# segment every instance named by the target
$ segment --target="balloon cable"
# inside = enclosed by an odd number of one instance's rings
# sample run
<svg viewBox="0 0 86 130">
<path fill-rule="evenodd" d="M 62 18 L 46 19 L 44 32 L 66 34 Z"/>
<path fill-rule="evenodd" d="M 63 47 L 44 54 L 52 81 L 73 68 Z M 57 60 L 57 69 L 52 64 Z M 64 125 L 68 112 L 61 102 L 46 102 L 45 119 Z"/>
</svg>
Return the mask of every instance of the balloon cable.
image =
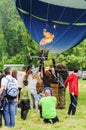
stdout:
<svg viewBox="0 0 86 130">
<path fill-rule="evenodd" d="M 48 2 L 47 11 L 47 15 L 46 26 L 46 30 L 48 26 L 48 22 L 49 12 L 49 4 Z"/>
<path fill-rule="evenodd" d="M 30 31 L 31 33 L 31 28 L 32 24 L 31 26 L 32 20 L 32 0 L 30 0 Z"/>
</svg>

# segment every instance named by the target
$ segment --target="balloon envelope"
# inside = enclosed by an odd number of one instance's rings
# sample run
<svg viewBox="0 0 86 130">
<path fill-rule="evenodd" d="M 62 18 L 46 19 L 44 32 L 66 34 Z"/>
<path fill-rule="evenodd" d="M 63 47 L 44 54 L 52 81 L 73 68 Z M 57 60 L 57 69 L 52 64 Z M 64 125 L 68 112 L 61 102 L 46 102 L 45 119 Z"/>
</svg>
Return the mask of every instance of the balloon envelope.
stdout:
<svg viewBox="0 0 86 130">
<path fill-rule="evenodd" d="M 86 39 L 86 1 L 84 0 L 62 0 L 15 0 L 16 7 L 26 27 L 32 36 L 39 45 L 45 49 L 49 50 L 52 54 L 53 53 L 59 54 L 75 46 L 81 42 L 85 37 Z"/>
</svg>

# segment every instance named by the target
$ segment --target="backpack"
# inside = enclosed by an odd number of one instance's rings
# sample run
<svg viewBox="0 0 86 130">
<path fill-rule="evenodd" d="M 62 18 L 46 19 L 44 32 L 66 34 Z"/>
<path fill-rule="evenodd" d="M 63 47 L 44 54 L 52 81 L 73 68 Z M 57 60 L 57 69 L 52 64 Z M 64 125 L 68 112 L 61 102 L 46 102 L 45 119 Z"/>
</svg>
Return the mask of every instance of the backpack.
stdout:
<svg viewBox="0 0 86 130">
<path fill-rule="evenodd" d="M 16 98 L 19 92 L 18 89 L 17 85 L 14 79 L 12 78 L 13 79 L 9 79 L 5 78 L 8 80 L 6 88 L 6 97 L 12 99 Z"/>
</svg>

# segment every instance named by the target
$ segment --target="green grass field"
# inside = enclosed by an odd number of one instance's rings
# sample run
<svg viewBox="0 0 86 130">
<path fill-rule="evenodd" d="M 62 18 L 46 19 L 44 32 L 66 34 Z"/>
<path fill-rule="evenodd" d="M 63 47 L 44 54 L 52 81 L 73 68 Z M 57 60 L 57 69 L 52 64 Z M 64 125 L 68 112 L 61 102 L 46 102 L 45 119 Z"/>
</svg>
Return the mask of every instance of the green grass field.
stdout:
<svg viewBox="0 0 86 130">
<path fill-rule="evenodd" d="M 3 130 L 7 130 L 11 129 L 16 130 L 52 130 L 50 129 L 55 130 L 86 130 L 86 88 L 85 83 L 86 85 L 86 80 L 79 79 L 79 97 L 78 102 L 77 111 L 75 116 L 69 116 L 68 118 L 67 113 L 69 102 L 69 96 L 68 89 L 67 87 L 66 94 L 66 108 L 62 110 L 58 109 L 57 110 L 57 114 L 59 118 L 60 122 L 55 124 L 44 124 L 42 119 L 40 119 L 39 111 L 37 110 L 31 111 L 31 110 L 29 111 L 27 119 L 24 122 L 20 117 L 20 110 L 18 110 L 18 115 L 16 117 L 16 126 L 13 128 L 8 128 L 4 126 L 1 128 L 0 129 Z"/>
</svg>

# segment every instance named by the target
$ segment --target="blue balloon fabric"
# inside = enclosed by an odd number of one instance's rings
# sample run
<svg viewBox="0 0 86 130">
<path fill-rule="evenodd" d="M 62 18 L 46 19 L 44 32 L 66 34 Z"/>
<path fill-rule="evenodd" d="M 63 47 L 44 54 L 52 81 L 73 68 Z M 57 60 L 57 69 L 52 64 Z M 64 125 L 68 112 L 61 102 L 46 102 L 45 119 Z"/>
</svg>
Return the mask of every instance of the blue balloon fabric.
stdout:
<svg viewBox="0 0 86 130">
<path fill-rule="evenodd" d="M 18 11 L 26 27 L 31 35 L 38 44 L 43 48 L 49 50 L 49 52 L 57 54 L 60 54 L 65 51 L 68 50 L 73 47 L 80 43 L 80 42 L 86 38 L 86 1 L 84 0 L 72 0 L 72 3 L 71 0 L 31 0 L 15 0 L 15 4 Z"/>
</svg>

